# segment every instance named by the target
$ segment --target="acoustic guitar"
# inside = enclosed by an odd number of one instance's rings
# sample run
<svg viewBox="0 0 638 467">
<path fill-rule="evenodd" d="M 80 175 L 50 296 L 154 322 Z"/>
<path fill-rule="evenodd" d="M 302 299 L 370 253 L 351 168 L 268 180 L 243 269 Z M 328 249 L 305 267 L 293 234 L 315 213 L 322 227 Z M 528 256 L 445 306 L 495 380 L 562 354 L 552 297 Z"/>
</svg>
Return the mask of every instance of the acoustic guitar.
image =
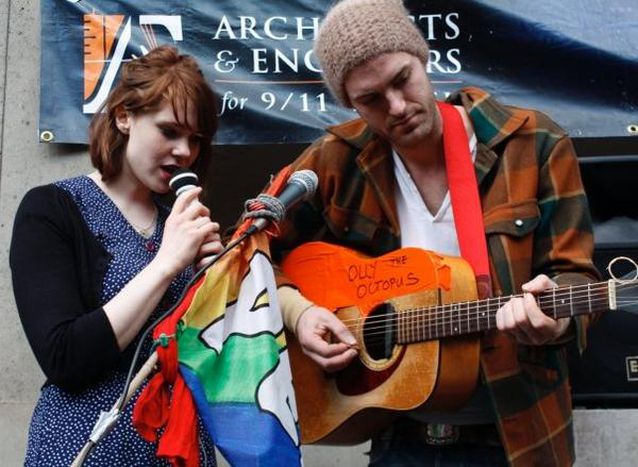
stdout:
<svg viewBox="0 0 638 467">
<path fill-rule="evenodd" d="M 403 248 L 376 258 L 367 257 L 347 248 L 321 242 L 309 242 L 293 250 L 282 264 L 283 271 L 308 299 L 333 311 L 351 331 L 357 340 L 358 356 L 344 369 L 334 373 L 326 373 L 301 351 L 301 347 L 291 333 L 287 337 L 302 439 L 303 444 L 356 444 L 364 441 L 386 426 L 401 412 L 421 407 L 438 410 L 457 408 L 467 400 L 475 388 L 479 373 L 480 332 L 496 328 L 495 312 L 513 296 L 501 296 L 477 301 L 475 277 L 471 268 L 462 258 L 445 256 L 415 248 Z M 635 289 L 637 282 L 622 280 L 554 288 L 535 297 L 542 311 L 555 319 L 617 309 L 628 289 Z"/>
</svg>

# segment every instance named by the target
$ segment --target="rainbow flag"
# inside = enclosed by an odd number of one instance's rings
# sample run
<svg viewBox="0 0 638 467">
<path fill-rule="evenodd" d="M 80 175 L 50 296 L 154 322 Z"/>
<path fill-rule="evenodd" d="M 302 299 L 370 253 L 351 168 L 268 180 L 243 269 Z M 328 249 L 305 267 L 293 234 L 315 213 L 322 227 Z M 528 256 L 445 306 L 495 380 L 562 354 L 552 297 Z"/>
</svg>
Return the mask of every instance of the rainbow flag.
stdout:
<svg viewBox="0 0 638 467">
<path fill-rule="evenodd" d="M 182 305 L 187 307 L 178 326 L 177 336 L 178 358 L 180 371 L 194 398 L 199 415 L 219 450 L 231 465 L 292 466 L 301 464 L 297 413 L 283 325 L 278 302 L 274 275 L 269 256 L 268 239 L 264 232 L 251 237 L 208 270 L 205 277 L 194 286 Z"/>
<path fill-rule="evenodd" d="M 144 440 L 158 441 L 157 456 L 168 459 L 172 465 L 196 467 L 199 463 L 196 411 L 222 456 L 233 466 L 297 466 L 302 465 L 297 411 L 288 356 L 275 279 L 270 259 L 268 235 L 277 235 L 277 226 L 270 226 L 267 230 L 253 235 L 232 249 L 191 285 L 172 313 L 154 328 L 160 371 L 153 376 L 138 398 L 133 413 L 133 423 Z M 272 180 L 266 193 L 272 195 L 279 193 L 290 175 L 291 167 L 286 167 Z M 247 219 L 239 228 L 232 240 L 238 238 L 252 223 Z"/>
</svg>

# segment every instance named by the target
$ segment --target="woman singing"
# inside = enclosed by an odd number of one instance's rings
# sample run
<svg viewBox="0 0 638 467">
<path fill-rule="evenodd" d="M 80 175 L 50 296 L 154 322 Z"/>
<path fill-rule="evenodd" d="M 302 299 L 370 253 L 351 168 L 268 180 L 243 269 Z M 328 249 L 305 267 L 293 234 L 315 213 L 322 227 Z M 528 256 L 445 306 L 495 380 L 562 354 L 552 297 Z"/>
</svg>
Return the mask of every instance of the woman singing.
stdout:
<svg viewBox="0 0 638 467">
<path fill-rule="evenodd" d="M 47 378 L 31 420 L 25 466 L 69 466 L 88 438 L 101 410 L 109 410 L 121 393 L 134 350 L 145 327 L 175 303 L 198 262 L 220 250 L 219 225 L 211 221 L 208 210 L 198 199 L 201 189 L 194 189 L 179 197 L 171 208 L 161 203 L 156 196 L 169 192 L 168 182 L 174 170 L 189 167 L 203 179 L 211 158 L 211 142 L 217 126 L 214 95 L 194 60 L 165 45 L 124 65 L 120 80 L 90 125 L 90 153 L 95 172 L 31 189 L 23 199 L 15 219 L 10 255 L 14 292 L 21 320 L 34 354 Z M 141 439 L 130 422 L 134 398 L 126 407 L 114 430 L 93 450 L 84 465 L 115 466 L 147 466 L 168 464 L 155 456 L 156 446 Z M 200 464 L 215 465 L 213 444 L 200 429 Z M 151 353 L 151 339 L 144 343 L 143 360 Z"/>
</svg>

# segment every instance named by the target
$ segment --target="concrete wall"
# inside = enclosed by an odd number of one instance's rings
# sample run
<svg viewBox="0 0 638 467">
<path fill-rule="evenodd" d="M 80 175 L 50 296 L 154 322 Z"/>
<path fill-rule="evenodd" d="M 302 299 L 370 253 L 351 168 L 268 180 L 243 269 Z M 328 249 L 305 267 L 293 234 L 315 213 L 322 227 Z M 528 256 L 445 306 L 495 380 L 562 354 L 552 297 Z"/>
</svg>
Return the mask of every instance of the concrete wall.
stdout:
<svg viewBox="0 0 638 467">
<path fill-rule="evenodd" d="M 37 136 L 39 80 L 39 0 L 1 0 L 0 7 L 0 246 L 0 347 L 2 354 L 0 361 L 0 457 L 2 466 L 16 466 L 22 464 L 30 415 L 44 378 L 35 361 L 24 337 L 13 302 L 8 264 L 8 250 L 14 213 L 21 198 L 27 189 L 33 186 L 90 170 L 84 147 L 39 144 Z M 579 459 L 578 466 L 596 466 L 600 465 L 623 466 L 635 465 L 634 459 L 638 458 L 638 412 L 631 410 L 608 410 L 604 411 L 578 411 L 575 416 Z M 366 464 L 365 445 L 354 448 L 306 448 L 306 466 L 362 466 Z"/>
<path fill-rule="evenodd" d="M 5 0 L 0 2 L 0 93 L 2 97 L 0 140 L 2 163 L 0 187 L 0 295 L 0 337 L 2 357 L 0 361 L 0 455 L 1 465 L 12 466 L 21 465 L 24 454 L 29 418 L 41 385 L 44 380 L 24 336 L 15 308 L 8 264 L 8 251 L 14 214 L 20 200 L 28 188 L 76 173 L 88 172 L 88 163 L 83 148 L 75 149 L 38 143 L 39 72 L 40 52 L 40 5 L 38 0 Z"/>
</svg>

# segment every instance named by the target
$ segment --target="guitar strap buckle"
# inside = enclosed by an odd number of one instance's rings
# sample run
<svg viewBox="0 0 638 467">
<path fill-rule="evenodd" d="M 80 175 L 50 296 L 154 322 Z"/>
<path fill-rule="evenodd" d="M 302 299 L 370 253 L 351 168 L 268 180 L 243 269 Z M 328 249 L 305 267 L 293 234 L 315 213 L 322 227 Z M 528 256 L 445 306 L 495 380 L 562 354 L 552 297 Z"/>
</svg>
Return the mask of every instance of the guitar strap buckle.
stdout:
<svg viewBox="0 0 638 467">
<path fill-rule="evenodd" d="M 426 435 L 425 440 L 427 444 L 437 446 L 450 445 L 455 443 L 459 440 L 460 432 L 460 428 L 458 425 L 435 423 L 426 423 Z"/>
</svg>

